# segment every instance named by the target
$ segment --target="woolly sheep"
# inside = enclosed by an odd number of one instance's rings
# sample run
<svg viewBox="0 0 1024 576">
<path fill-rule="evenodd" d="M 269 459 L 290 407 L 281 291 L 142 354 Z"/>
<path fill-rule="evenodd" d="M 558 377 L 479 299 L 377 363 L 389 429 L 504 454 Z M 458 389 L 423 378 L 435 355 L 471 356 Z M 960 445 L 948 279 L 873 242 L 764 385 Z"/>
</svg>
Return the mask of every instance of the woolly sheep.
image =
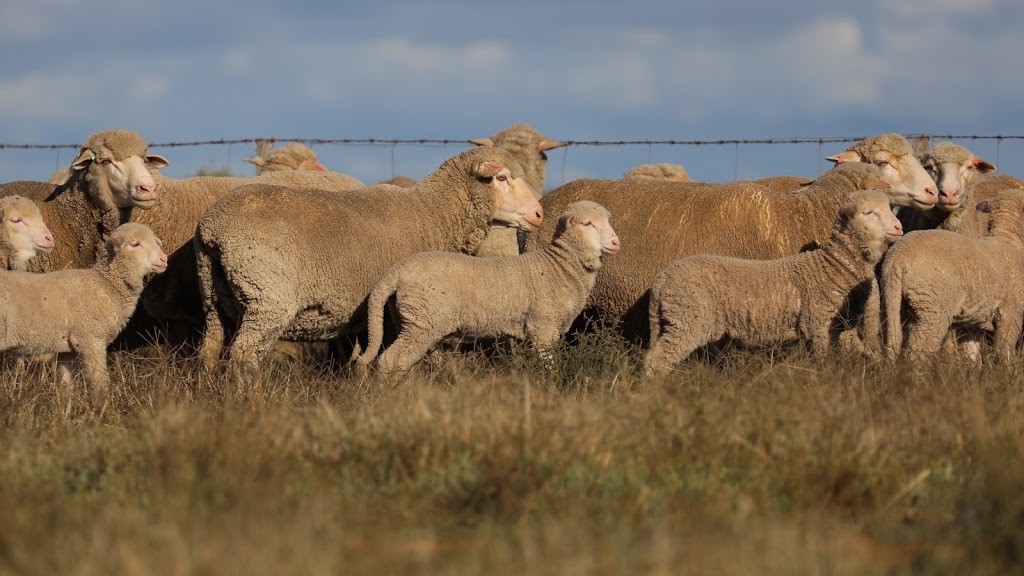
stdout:
<svg viewBox="0 0 1024 576">
<path fill-rule="evenodd" d="M 517 124 L 501 130 L 489 138 L 471 139 L 469 142 L 478 146 L 501 148 L 511 153 L 523 167 L 524 178 L 534 191 L 536 198 L 543 196 L 546 174 L 547 157 L 546 151 L 566 145 L 565 143 L 549 140 L 527 124 Z M 518 230 L 497 226 L 492 228 L 477 250 L 476 255 L 484 257 L 516 255 L 521 252 L 522 243 Z"/>
<path fill-rule="evenodd" d="M 201 356 L 210 368 L 220 359 L 223 346 L 231 339 L 228 357 L 233 367 L 253 367 L 263 358 L 272 342 L 280 338 L 310 341 L 330 339 L 362 330 L 365 324 L 365 301 L 376 280 L 395 262 L 414 253 L 431 250 L 473 253 L 493 222 L 531 230 L 540 224 L 543 212 L 516 159 L 501 148 L 480 147 L 449 158 L 439 168 L 411 188 L 377 185 L 341 194 L 257 184 L 238 189 L 215 204 L 200 219 L 195 241 L 206 322 Z"/>
<path fill-rule="evenodd" d="M 1008 188 L 978 207 L 989 214 L 988 236 L 975 238 L 945 230 L 921 230 L 910 233 L 890 249 L 881 266 L 880 287 L 885 316 L 885 342 L 891 359 L 904 352 L 915 358 L 939 351 L 953 325 L 977 329 L 994 328 L 994 346 L 997 356 L 1002 359 L 1010 358 L 1016 347 L 1024 318 L 1024 191 Z"/>
<path fill-rule="evenodd" d="M 423 252 L 406 258 L 393 266 L 377 281 L 368 298 L 368 343 L 366 351 L 357 358 L 357 365 L 365 367 L 377 354 L 383 340 L 384 306 L 394 295 L 393 315 L 400 326 L 396 341 L 379 356 L 378 363 L 383 373 L 404 373 L 446 336 L 456 334 L 472 337 L 492 337 L 507 336 L 529 341 L 539 352 L 549 349 L 568 329 L 585 304 L 604 255 L 618 252 L 619 241 L 609 222 L 610 213 L 598 204 L 583 201 L 571 204 L 560 217 L 553 242 L 542 252 L 487 259 L 446 252 Z"/>
<path fill-rule="evenodd" d="M 286 170 L 311 170 L 327 172 L 327 168 L 318 162 L 316 153 L 307 146 L 298 142 L 291 142 L 277 149 L 272 150 L 263 155 L 241 159 L 255 165 L 257 175 L 267 172 Z"/>
<path fill-rule="evenodd" d="M 15 195 L 28 197 L 35 202 L 54 237 L 55 245 L 51 253 L 34 258 L 28 265 L 31 271 L 48 271 L 69 268 L 86 268 L 92 265 L 103 251 L 106 236 L 122 222 L 122 215 L 133 208 L 150 209 L 158 202 L 159 186 L 151 171 L 166 166 L 167 162 L 163 157 L 148 152 L 146 143 L 137 133 L 126 130 L 110 130 L 89 135 L 77 157 L 68 168 L 69 176 L 63 184 L 57 185 L 42 182 L 22 181 L 0 184 L 0 197 Z"/>
<path fill-rule="evenodd" d="M 837 342 L 841 313 L 854 290 L 874 279 L 875 267 L 888 243 L 902 235 L 902 226 L 891 210 L 889 197 L 881 189 L 850 193 L 838 211 L 829 239 L 820 249 L 767 261 L 707 255 L 690 256 L 673 262 L 652 282 L 649 312 L 651 342 L 643 360 L 648 376 L 666 373 L 700 346 L 728 337 L 744 343 L 762 345 L 783 343 L 798 339 L 808 344 L 814 353 L 821 354 Z"/>
<path fill-rule="evenodd" d="M 417 179 L 405 176 L 395 176 L 391 178 L 377 183 L 380 184 L 388 184 L 400 187 L 410 187 L 415 185 L 418 181 Z"/>
<path fill-rule="evenodd" d="M 906 231 L 935 228 L 956 231 L 972 236 L 984 236 L 987 224 L 984 218 L 978 216 L 974 210 L 974 190 L 981 175 L 990 174 L 996 170 L 995 166 L 977 157 L 966 148 L 949 142 L 941 142 L 919 155 L 923 165 L 937 185 L 938 199 L 936 206 L 924 211 L 912 208 L 900 211 L 898 215 Z"/>
<path fill-rule="evenodd" d="M 692 181 L 685 169 L 681 164 L 663 163 L 642 164 L 634 167 L 627 171 L 624 177 L 629 178 L 633 177 L 662 179 L 664 180 L 678 182 L 688 182 Z"/>
<path fill-rule="evenodd" d="M 685 256 L 702 253 L 756 259 L 771 259 L 793 254 L 818 245 L 828 237 L 835 215 L 846 196 L 859 189 L 884 187 L 876 167 L 863 163 L 846 163 L 823 174 L 811 185 L 798 192 L 782 194 L 749 181 L 740 181 L 723 184 L 659 182 L 647 179 L 598 180 L 584 179 L 572 181 L 546 194 L 541 202 L 546 213 L 559 214 L 570 203 L 585 199 L 600 203 L 616 216 L 616 230 L 624 244 L 622 252 L 604 266 L 576 330 L 591 322 L 619 328 L 627 339 L 640 343 L 646 342 L 648 332 L 648 291 L 655 276 L 670 263 Z M 554 226 L 546 222 L 528 240 L 528 250 L 537 250 L 552 238 Z M 907 204 L 910 199 L 898 194 L 891 198 L 894 204 Z"/>
<path fill-rule="evenodd" d="M 48 254 L 54 247 L 54 237 L 44 222 L 38 206 L 29 199 L 18 195 L 0 197 L 0 254 L 6 270 L 14 270 L 25 271 L 29 260 L 39 254 Z"/>
<path fill-rule="evenodd" d="M 87 379 L 96 392 L 105 389 L 109 382 L 106 359 L 107 347 L 124 327 L 135 308 L 147 276 L 166 270 L 167 258 L 160 246 L 160 242 L 147 226 L 129 223 L 118 227 L 109 236 L 105 245 L 106 254 L 93 267 L 86 269 L 69 269 L 40 274 L 12 271 L 0 274 L 0 297 L 5 313 L 0 319 L 0 349 L 20 355 L 69 354 L 81 361 Z M 61 371 L 68 375 L 65 363 Z"/>
</svg>

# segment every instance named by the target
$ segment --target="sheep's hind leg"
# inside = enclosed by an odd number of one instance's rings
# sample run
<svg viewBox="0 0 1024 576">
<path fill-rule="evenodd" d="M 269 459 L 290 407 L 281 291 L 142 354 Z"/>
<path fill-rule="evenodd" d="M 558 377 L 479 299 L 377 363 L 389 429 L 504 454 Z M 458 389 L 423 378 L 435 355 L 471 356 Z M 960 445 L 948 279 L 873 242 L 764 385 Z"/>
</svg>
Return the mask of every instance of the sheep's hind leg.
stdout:
<svg viewBox="0 0 1024 576">
<path fill-rule="evenodd" d="M 404 323 L 402 329 L 397 338 L 378 358 L 378 365 L 381 372 L 390 375 L 398 375 L 406 372 L 426 355 L 427 353 L 445 334 L 438 335 L 427 327 L 420 327 Z"/>
<path fill-rule="evenodd" d="M 647 376 L 654 376 L 668 373 L 675 366 L 681 363 L 700 346 L 711 340 L 705 339 L 699 339 L 686 332 L 680 331 L 677 327 L 669 325 L 663 327 L 660 335 L 647 351 L 644 357 L 644 368 Z"/>
<path fill-rule="evenodd" d="M 230 366 L 233 373 L 257 370 L 262 361 L 268 354 L 273 345 L 282 335 L 295 315 L 291 310 L 269 305 L 258 306 L 251 303 L 243 316 L 228 352 Z"/>
<path fill-rule="evenodd" d="M 952 322 L 952 318 L 919 314 L 916 320 L 909 327 L 905 346 L 906 352 L 912 359 L 919 360 L 929 355 L 938 353 L 942 348 L 942 344 L 948 333 Z"/>
</svg>

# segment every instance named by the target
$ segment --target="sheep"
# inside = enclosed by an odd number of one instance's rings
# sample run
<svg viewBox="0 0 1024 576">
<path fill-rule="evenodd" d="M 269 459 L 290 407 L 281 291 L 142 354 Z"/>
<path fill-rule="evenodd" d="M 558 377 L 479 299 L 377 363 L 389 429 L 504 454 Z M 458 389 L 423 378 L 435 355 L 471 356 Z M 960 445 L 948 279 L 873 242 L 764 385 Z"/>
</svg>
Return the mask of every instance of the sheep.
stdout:
<svg viewBox="0 0 1024 576">
<path fill-rule="evenodd" d="M 47 255 L 54 247 L 54 237 L 44 222 L 38 206 L 30 199 L 16 195 L 0 198 L 0 257 L 6 270 L 26 271 L 29 260 L 41 253 Z"/>
<path fill-rule="evenodd" d="M 547 151 L 567 144 L 563 142 L 549 140 L 527 124 L 517 124 L 504 129 L 488 138 L 469 139 L 469 142 L 478 146 L 502 148 L 510 152 L 523 167 L 525 180 L 532 188 L 538 199 L 543 194 L 546 175 Z M 475 254 L 482 257 L 515 255 L 521 253 L 524 240 L 517 230 L 499 226 L 495 226 L 490 230 Z"/>
<path fill-rule="evenodd" d="M 0 184 L 0 197 L 19 195 L 29 198 L 35 202 L 54 237 L 55 245 L 51 252 L 33 259 L 29 264 L 29 269 L 38 272 L 72 268 L 86 268 L 92 265 L 103 251 L 106 236 L 121 223 L 125 214 L 134 208 L 149 210 L 158 203 L 159 186 L 152 171 L 167 166 L 167 161 L 161 156 L 148 152 L 146 142 L 137 133 L 126 130 L 109 130 L 90 135 L 69 167 L 67 180 L 59 185 L 41 182 L 21 181 Z"/>
<path fill-rule="evenodd" d="M 834 221 L 830 237 L 820 249 L 766 261 L 707 255 L 688 256 L 670 264 L 652 282 L 649 309 L 651 341 L 644 357 L 645 372 L 650 376 L 663 375 L 701 346 L 728 337 L 748 344 L 767 345 L 799 340 L 807 344 L 813 353 L 821 355 L 837 343 L 841 314 L 856 288 L 874 280 L 876 263 L 880 260 L 886 247 L 902 235 L 902 226 L 891 209 L 889 196 L 882 189 L 853 192 L 843 202 Z"/>
<path fill-rule="evenodd" d="M 380 184 L 388 184 L 400 187 L 410 187 L 415 185 L 418 181 L 417 179 L 411 177 L 403 176 L 395 176 L 391 178 L 377 183 Z"/>
<path fill-rule="evenodd" d="M 143 225 L 131 223 L 120 226 L 110 233 L 105 244 L 105 255 L 89 269 L 68 269 L 39 274 L 12 270 L 0 274 L 0 301 L 5 312 L 0 319 L 0 349 L 19 355 L 69 354 L 81 361 L 87 380 L 94 391 L 104 391 L 109 383 L 106 356 L 108 346 L 127 323 L 135 308 L 147 277 L 164 271 L 167 266 L 167 258 L 152 230 Z M 61 361 L 62 374 L 69 376 L 67 364 Z"/>
<path fill-rule="evenodd" d="M 256 165 L 256 175 L 268 172 L 286 170 L 313 170 L 327 172 L 327 168 L 318 162 L 316 153 L 307 146 L 298 142 L 292 142 L 259 156 L 243 158 L 243 161 Z"/>
<path fill-rule="evenodd" d="M 405 258 L 387 270 L 371 290 L 368 299 L 368 342 L 366 351 L 356 359 L 357 367 L 365 368 L 376 355 L 382 343 L 384 306 L 394 295 L 393 316 L 397 316 L 400 329 L 397 340 L 380 355 L 377 363 L 383 373 L 404 373 L 446 336 L 456 334 L 472 337 L 511 337 L 529 341 L 542 355 L 566 332 L 585 304 L 604 256 L 619 251 L 619 241 L 609 222 L 610 213 L 595 202 L 581 201 L 572 204 L 560 215 L 554 241 L 542 252 L 494 258 L 482 258 L 447 252 L 422 252 Z"/>
<path fill-rule="evenodd" d="M 232 367 L 255 367 L 264 356 L 272 342 L 279 338 L 308 341 L 329 340 L 340 334 L 354 334 L 365 327 L 365 300 L 380 275 L 397 261 L 416 252 L 432 250 L 473 253 L 493 223 L 533 230 L 542 222 L 542 209 L 513 154 L 497 147 L 474 148 L 446 160 L 439 168 L 410 189 L 381 184 L 340 194 L 259 184 L 239 188 L 210 207 L 199 222 L 194 241 L 206 320 L 201 355 L 207 368 L 215 367 L 227 342 L 232 339 L 227 355 Z"/>
<path fill-rule="evenodd" d="M 885 340 L 887 353 L 893 360 L 903 352 L 916 359 L 939 351 L 952 326 L 994 330 L 994 351 L 999 359 L 1006 360 L 1014 354 L 1024 318 L 1024 190 L 1008 189 L 981 203 L 978 209 L 988 213 L 988 236 L 975 238 L 942 229 L 913 231 L 890 249 L 881 265 L 880 287 L 885 316 Z"/>
<path fill-rule="evenodd" d="M 818 245 L 828 236 L 836 212 L 847 195 L 856 190 L 883 187 L 878 168 L 869 164 L 847 162 L 822 174 L 812 185 L 793 193 L 779 193 L 748 180 L 723 184 L 659 182 L 641 179 L 600 180 L 586 179 L 574 180 L 546 194 L 541 203 L 547 213 L 559 213 L 571 202 L 586 199 L 603 205 L 616 216 L 616 229 L 625 246 L 620 255 L 606 263 L 598 279 L 587 306 L 573 330 L 583 329 L 590 323 L 615 327 L 629 340 L 642 345 L 647 339 L 647 294 L 654 277 L 670 263 L 684 256 L 703 253 L 757 259 L 770 259 L 793 254 Z M 527 242 L 527 250 L 536 250 L 553 236 L 553 228 L 548 221 Z M 894 205 L 909 205 L 915 198 L 890 186 L 887 190 Z"/>
<path fill-rule="evenodd" d="M 626 178 L 636 177 L 641 178 L 651 178 L 660 179 L 677 182 L 688 182 L 692 181 L 685 169 L 682 165 L 669 163 L 652 163 L 650 164 L 642 164 L 629 169 L 624 176 Z"/>
<path fill-rule="evenodd" d="M 940 142 L 931 149 L 919 154 L 920 160 L 937 185 L 938 199 L 936 206 L 924 211 L 911 208 L 899 211 L 899 216 L 906 232 L 936 228 L 955 231 L 971 236 L 983 236 L 988 223 L 974 211 L 974 190 L 981 175 L 989 174 L 997 170 L 994 165 L 978 158 L 966 148 L 949 142 Z"/>
<path fill-rule="evenodd" d="M 895 191 L 908 195 L 914 199 L 913 205 L 919 209 L 927 209 L 937 203 L 936 185 L 916 156 L 910 143 L 901 134 L 892 133 L 872 136 L 853 144 L 844 152 L 825 158 L 839 165 L 845 162 L 863 162 L 873 164 L 879 168 L 883 180 L 890 182 Z"/>
</svg>

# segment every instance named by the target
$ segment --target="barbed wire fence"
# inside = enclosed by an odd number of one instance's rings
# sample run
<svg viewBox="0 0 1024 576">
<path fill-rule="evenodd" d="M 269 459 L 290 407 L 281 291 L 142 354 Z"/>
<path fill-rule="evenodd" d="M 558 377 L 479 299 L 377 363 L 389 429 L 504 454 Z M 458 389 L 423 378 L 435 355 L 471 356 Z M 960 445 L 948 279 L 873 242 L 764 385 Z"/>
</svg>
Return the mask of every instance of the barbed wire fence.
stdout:
<svg viewBox="0 0 1024 576">
<path fill-rule="evenodd" d="M 734 177 L 740 172 L 740 147 L 751 145 L 800 145 L 817 144 L 819 149 L 819 172 L 824 145 L 836 143 L 852 143 L 862 140 L 868 136 L 840 136 L 836 137 L 804 137 L 686 140 L 669 139 L 655 140 L 562 140 L 566 145 L 562 160 L 562 175 L 565 180 L 565 167 L 568 157 L 568 150 L 573 147 L 634 146 L 647 146 L 649 158 L 654 146 L 732 146 L 734 157 L 733 167 Z M 392 173 L 396 162 L 397 149 L 401 146 L 436 146 L 473 145 L 468 139 L 441 139 L 423 138 L 401 139 L 365 138 L 264 138 L 219 139 L 149 143 L 154 148 L 217 146 L 227 146 L 229 165 L 231 160 L 231 149 L 233 145 L 250 144 L 255 146 L 260 142 L 297 142 L 308 145 L 387 146 L 391 148 Z M 1004 140 L 1024 140 L 1024 135 L 977 135 L 925 134 L 905 134 L 908 139 L 985 141 L 996 141 L 995 165 L 1000 163 L 1000 147 Z M 8 149 L 43 150 L 57 150 L 56 168 L 61 168 L 59 150 L 78 150 L 82 144 L 32 144 L 0 143 L 0 151 Z"/>
</svg>

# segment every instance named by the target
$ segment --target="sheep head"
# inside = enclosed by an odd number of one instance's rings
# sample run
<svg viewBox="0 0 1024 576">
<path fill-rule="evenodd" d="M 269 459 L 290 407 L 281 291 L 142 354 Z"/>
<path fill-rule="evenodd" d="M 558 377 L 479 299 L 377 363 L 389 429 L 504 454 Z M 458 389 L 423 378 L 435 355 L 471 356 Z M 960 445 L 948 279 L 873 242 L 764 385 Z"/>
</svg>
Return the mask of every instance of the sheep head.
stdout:
<svg viewBox="0 0 1024 576">
<path fill-rule="evenodd" d="M 107 256 L 110 261 L 121 259 L 128 261 L 133 274 L 140 278 L 164 272 L 167 268 L 168 262 L 167 256 L 162 248 L 163 244 L 148 226 L 138 223 L 127 223 L 119 226 L 110 234 L 106 243 Z"/>
<path fill-rule="evenodd" d="M 513 166 L 519 170 L 513 172 L 512 167 L 493 161 L 483 161 L 477 165 L 473 172 L 475 177 L 488 183 L 494 192 L 495 208 L 492 217 L 492 226 L 517 228 L 528 231 L 534 230 L 540 226 L 543 216 L 543 210 L 531 187 L 524 179 L 518 166 Z"/>
<path fill-rule="evenodd" d="M 890 184 L 890 196 L 894 206 L 913 206 L 923 210 L 930 208 L 937 203 L 936 185 L 913 152 L 912 148 L 906 138 L 899 134 L 885 134 L 871 137 L 856 143 L 842 153 L 825 158 L 838 165 L 848 162 L 861 162 L 873 164 L 879 169 L 882 179 Z"/>
<path fill-rule="evenodd" d="M 949 142 L 941 142 L 919 156 L 925 169 L 936 183 L 938 190 L 938 201 L 937 208 L 946 212 L 953 212 L 969 201 L 971 188 L 980 175 L 992 173 L 996 170 L 995 166 L 978 158 L 966 148 Z"/>
<path fill-rule="evenodd" d="M 527 180 L 537 194 L 543 193 L 547 159 L 546 151 L 566 145 L 566 143 L 547 139 L 528 124 L 517 124 L 500 131 L 488 138 L 469 139 L 469 143 L 479 146 L 501 148 L 511 153 L 522 166 Z"/>
<path fill-rule="evenodd" d="M 148 153 L 146 141 L 135 132 L 124 130 L 109 130 L 91 135 L 82 147 L 78 156 L 71 165 L 72 172 L 84 173 L 91 194 L 95 194 L 92 200 L 99 207 L 107 209 L 114 208 L 152 208 L 158 200 L 158 184 L 151 171 L 169 166 L 167 160 L 158 155 Z"/>
<path fill-rule="evenodd" d="M 855 192 L 846 198 L 840 209 L 837 219 L 837 226 L 852 236 L 863 252 L 867 260 L 873 263 L 880 260 L 887 245 L 899 239 L 903 234 L 902 225 L 894 213 L 887 192 L 881 189 L 870 189 Z"/>
<path fill-rule="evenodd" d="M 44 222 L 38 206 L 28 198 L 16 195 L 0 198 L 0 243 L 8 254 L 8 267 L 23 270 L 30 259 L 40 253 L 47 254 L 53 249 L 55 244 L 53 235 Z"/>
<path fill-rule="evenodd" d="M 591 201 L 578 201 L 569 205 L 559 217 L 554 235 L 555 240 L 571 232 L 583 240 L 583 244 L 594 257 L 607 254 L 613 254 L 619 251 L 621 246 L 620 241 L 610 222 L 610 212 L 599 204 Z"/>
</svg>

